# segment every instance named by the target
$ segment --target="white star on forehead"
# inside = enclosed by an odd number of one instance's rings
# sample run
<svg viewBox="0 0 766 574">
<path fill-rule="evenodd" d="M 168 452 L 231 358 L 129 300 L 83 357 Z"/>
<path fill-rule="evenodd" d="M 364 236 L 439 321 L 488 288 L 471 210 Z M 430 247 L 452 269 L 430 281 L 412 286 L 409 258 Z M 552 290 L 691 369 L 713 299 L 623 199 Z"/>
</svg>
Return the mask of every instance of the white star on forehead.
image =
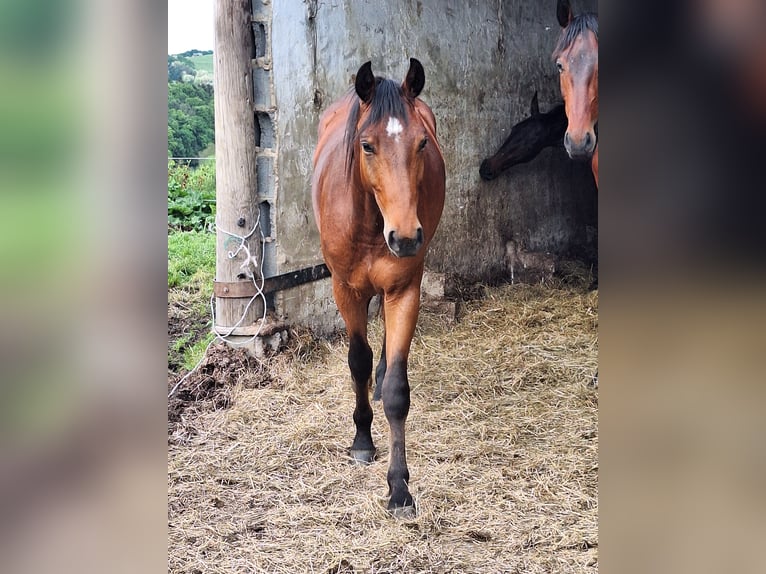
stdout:
<svg viewBox="0 0 766 574">
<path fill-rule="evenodd" d="M 389 136 L 395 138 L 398 142 L 398 136 L 403 130 L 403 126 L 397 118 L 390 116 L 386 127 L 386 131 Z"/>
</svg>

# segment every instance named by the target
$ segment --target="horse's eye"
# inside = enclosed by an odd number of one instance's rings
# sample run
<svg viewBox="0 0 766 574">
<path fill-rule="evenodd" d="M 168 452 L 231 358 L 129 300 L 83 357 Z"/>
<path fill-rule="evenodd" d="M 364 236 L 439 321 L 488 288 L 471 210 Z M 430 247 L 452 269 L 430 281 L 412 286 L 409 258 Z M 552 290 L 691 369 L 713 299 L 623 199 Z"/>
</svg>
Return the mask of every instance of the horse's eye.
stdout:
<svg viewBox="0 0 766 574">
<path fill-rule="evenodd" d="M 428 138 L 426 137 L 424 137 L 422 141 L 420 143 L 418 149 L 418 151 L 422 151 L 424 149 L 428 142 Z"/>
<path fill-rule="evenodd" d="M 362 142 L 362 147 L 363 151 L 367 154 L 373 154 L 374 152 L 374 147 L 370 144 L 367 142 Z"/>
<path fill-rule="evenodd" d="M 557 68 L 560 73 L 563 71 L 563 64 L 559 61 L 557 61 L 556 64 Z"/>
</svg>

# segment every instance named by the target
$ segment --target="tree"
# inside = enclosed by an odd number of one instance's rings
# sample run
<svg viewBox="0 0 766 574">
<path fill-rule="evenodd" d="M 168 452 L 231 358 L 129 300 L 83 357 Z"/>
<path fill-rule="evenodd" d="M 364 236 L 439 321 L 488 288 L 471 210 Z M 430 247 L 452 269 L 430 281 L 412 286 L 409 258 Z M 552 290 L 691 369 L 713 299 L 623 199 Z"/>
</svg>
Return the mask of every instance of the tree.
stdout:
<svg viewBox="0 0 766 574">
<path fill-rule="evenodd" d="M 168 152 L 170 157 L 195 157 L 210 144 L 214 142 L 214 114 L 212 86 L 200 84 L 181 82 L 170 82 L 168 86 Z"/>
<path fill-rule="evenodd" d="M 180 82 L 185 74 L 194 76 L 196 72 L 194 65 L 188 58 L 179 58 L 178 56 L 168 55 L 168 82 Z"/>
</svg>

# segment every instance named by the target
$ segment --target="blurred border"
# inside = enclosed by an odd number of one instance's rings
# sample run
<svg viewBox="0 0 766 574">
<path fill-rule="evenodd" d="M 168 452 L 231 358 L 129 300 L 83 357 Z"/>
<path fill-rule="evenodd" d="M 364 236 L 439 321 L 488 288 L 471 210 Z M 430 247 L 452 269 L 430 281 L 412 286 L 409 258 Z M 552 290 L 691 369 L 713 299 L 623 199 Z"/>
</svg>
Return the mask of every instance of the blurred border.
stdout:
<svg viewBox="0 0 766 574">
<path fill-rule="evenodd" d="M 755 0 L 689 0 L 685 2 L 604 2 L 600 3 L 601 142 L 599 206 L 600 300 L 600 571 L 610 573 L 765 572 L 766 562 L 759 543 L 766 538 L 766 441 L 766 387 L 760 362 L 766 351 L 762 328 L 766 314 L 764 195 L 763 173 L 766 127 L 765 3 Z"/>
<path fill-rule="evenodd" d="M 145 572 L 166 570 L 167 527 L 166 502 L 166 240 L 166 5 L 154 2 L 75 0 L 25 0 L 0 3 L 0 71 L 4 80 L 0 98 L 0 238 L 3 331 L 1 348 L 4 376 L 0 388 L 0 554 L 3 572 Z"/>
<path fill-rule="evenodd" d="M 27 0 L 0 3 L 0 68 L 5 85 L 0 100 L 1 252 L 3 393 L 0 421 L 0 555 L 4 572 L 144 572 L 166 569 L 166 404 L 165 400 L 166 282 L 166 8 L 165 3 Z M 760 541 L 766 539 L 766 427 L 761 360 L 764 354 L 764 200 L 762 174 L 766 110 L 763 36 L 763 1 L 691 0 L 684 2 L 600 3 L 601 68 L 600 233 L 600 569 L 604 572 L 766 572 Z"/>
</svg>

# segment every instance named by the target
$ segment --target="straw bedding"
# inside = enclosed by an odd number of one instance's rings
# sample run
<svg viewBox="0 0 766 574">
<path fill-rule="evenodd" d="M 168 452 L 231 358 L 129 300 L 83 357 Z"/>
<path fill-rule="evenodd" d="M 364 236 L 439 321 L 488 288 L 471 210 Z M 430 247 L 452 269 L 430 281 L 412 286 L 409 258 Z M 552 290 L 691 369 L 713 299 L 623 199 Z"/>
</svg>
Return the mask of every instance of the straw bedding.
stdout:
<svg viewBox="0 0 766 574">
<path fill-rule="evenodd" d="M 413 399 L 407 425 L 407 455 L 418 516 L 411 520 L 395 520 L 386 515 L 388 430 L 381 403 L 374 403 L 373 437 L 378 448 L 378 460 L 368 467 L 349 464 L 347 452 L 354 432 L 352 416 L 354 400 L 346 361 L 347 343 L 343 337 L 330 341 L 316 340 L 306 333 L 293 332 L 288 349 L 263 364 L 223 348 L 213 348 L 200 378 L 192 378 L 174 404 L 169 429 L 168 497 L 169 529 L 169 573 L 409 573 L 484 572 L 532 573 L 597 571 L 597 386 L 592 382 L 597 369 L 597 292 L 559 282 L 552 286 L 509 285 L 484 289 L 481 297 L 462 303 L 456 324 L 423 310 L 412 346 L 409 375 Z M 371 322 L 371 343 L 377 359 L 382 335 L 381 324 Z M 229 377 L 213 371 L 227 360 Z M 193 388 L 209 390 L 193 397 Z"/>
</svg>

